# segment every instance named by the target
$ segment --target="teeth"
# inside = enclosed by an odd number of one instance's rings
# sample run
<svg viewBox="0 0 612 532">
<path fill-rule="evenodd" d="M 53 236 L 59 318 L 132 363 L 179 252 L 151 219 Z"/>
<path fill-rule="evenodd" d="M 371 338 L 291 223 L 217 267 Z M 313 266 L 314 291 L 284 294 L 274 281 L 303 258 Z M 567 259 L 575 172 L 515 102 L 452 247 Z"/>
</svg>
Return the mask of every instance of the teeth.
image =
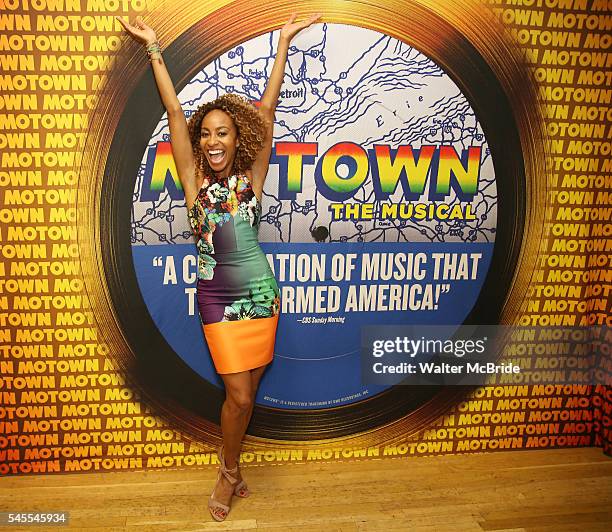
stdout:
<svg viewBox="0 0 612 532">
<path fill-rule="evenodd" d="M 225 155 L 225 151 L 221 149 L 216 149 L 214 150 L 210 150 L 208 151 L 211 162 L 216 164 L 222 162 L 220 161 L 224 160 Z"/>
</svg>

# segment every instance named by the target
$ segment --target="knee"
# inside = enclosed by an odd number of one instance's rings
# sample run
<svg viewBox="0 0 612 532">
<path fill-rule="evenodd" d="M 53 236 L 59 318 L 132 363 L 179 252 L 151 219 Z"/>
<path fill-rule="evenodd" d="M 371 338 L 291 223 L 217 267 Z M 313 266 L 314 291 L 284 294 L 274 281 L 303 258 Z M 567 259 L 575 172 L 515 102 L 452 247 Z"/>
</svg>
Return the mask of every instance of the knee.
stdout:
<svg viewBox="0 0 612 532">
<path fill-rule="evenodd" d="M 244 413 L 249 411 L 253 403 L 253 397 L 249 390 L 248 392 L 242 392 L 231 394 L 228 398 L 233 407 L 241 413 Z"/>
</svg>

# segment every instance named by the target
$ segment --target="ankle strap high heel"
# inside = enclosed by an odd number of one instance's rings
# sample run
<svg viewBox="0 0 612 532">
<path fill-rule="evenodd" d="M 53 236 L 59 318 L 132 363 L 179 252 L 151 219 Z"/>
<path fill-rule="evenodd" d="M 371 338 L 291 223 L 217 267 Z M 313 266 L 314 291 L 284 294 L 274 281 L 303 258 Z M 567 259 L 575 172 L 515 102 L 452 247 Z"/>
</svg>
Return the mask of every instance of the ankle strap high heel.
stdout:
<svg viewBox="0 0 612 532">
<path fill-rule="evenodd" d="M 230 510 L 230 506 L 222 503 L 214 498 L 215 490 L 223 474 L 231 485 L 235 485 L 239 480 L 231 475 L 236 474 L 238 470 L 238 465 L 231 469 L 227 468 L 222 452 L 222 445 L 218 452 L 218 456 L 220 465 L 216 483 L 208 502 L 208 508 L 213 518 L 217 521 L 224 521 Z M 222 511 L 222 513 L 218 513 L 218 509 Z"/>
<path fill-rule="evenodd" d="M 218 451 L 218 457 L 220 464 L 220 468 L 222 473 L 233 486 L 239 480 L 231 475 L 238 473 L 238 463 L 231 469 L 227 468 L 223 454 L 223 444 Z"/>
<path fill-rule="evenodd" d="M 218 454 L 219 462 L 220 462 L 223 473 L 226 477 L 230 483 L 234 484 L 235 482 L 239 483 L 234 487 L 234 495 L 244 498 L 248 497 L 251 494 L 244 479 L 239 482 L 237 478 L 231 477 L 230 474 L 237 474 L 238 470 L 238 462 L 235 467 L 231 469 L 228 469 L 225 463 L 223 452 L 223 443 L 219 449 Z"/>
</svg>

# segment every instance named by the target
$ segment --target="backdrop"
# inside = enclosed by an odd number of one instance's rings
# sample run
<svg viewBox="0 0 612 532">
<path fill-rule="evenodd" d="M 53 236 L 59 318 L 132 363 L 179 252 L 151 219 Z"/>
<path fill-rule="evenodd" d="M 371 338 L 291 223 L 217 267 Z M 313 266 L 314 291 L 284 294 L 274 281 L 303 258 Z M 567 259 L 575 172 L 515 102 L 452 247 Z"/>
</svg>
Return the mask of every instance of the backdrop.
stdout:
<svg viewBox="0 0 612 532">
<path fill-rule="evenodd" d="M 264 192 L 260 241 L 281 288 L 281 315 L 274 362 L 264 374 L 243 450 L 245 463 L 354 459 L 596 445 L 610 453 L 610 417 L 609 356 L 610 297 L 610 14 L 605 1 L 565 0 L 542 2 L 437 2 L 421 0 L 358 2 L 213 1 L 187 6 L 175 1 L 2 0 L 0 19 L 0 139 L 2 202 L 0 213 L 0 474 L 202 466 L 211 462 L 220 440 L 219 413 L 224 395 L 200 330 L 195 298 L 196 252 L 170 147 L 168 125 L 143 48 L 126 37 L 114 16 L 143 17 L 156 31 L 186 116 L 221 93 L 235 92 L 257 103 L 271 69 L 280 27 L 294 9 L 301 16 L 320 10 L 324 21 L 299 34 L 292 43 L 276 117 L 274 146 Z M 383 333 L 389 325 L 422 327 L 494 324 L 554 328 L 560 340 L 536 355 L 551 379 L 519 377 L 498 386 L 411 386 L 367 382 L 361 372 L 363 327 Z M 560 334 L 572 327 L 591 327 L 596 339 L 587 350 L 572 352 L 572 367 L 558 368 L 551 358 L 567 345 Z M 500 360 L 511 360 L 517 349 L 500 352 Z"/>
</svg>

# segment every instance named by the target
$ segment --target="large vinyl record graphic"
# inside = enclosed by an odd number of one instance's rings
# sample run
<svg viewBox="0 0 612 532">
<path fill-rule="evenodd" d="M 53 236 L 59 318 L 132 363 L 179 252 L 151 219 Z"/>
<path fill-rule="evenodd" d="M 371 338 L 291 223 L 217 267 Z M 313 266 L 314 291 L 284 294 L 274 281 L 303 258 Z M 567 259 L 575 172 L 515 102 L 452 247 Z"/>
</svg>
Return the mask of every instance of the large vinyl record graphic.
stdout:
<svg viewBox="0 0 612 532">
<path fill-rule="evenodd" d="M 462 396 L 462 389 L 373 385 L 362 382 L 360 351 L 363 326 L 496 324 L 516 266 L 523 228 L 525 175 L 517 130 L 506 95 L 487 64 L 461 35 L 440 19 L 438 23 L 455 46 L 439 47 L 439 58 L 425 54 L 406 32 L 387 33 L 377 24 L 318 23 L 293 40 L 276 115 L 273 150 L 264 191 L 260 241 L 281 288 L 281 312 L 274 360 L 261 381 L 249 434 L 276 440 L 318 440 L 357 434 L 413 414 L 426 405 L 433 417 Z M 172 156 L 167 119 L 150 75 L 144 75 L 129 98 L 112 143 L 106 167 L 102 214 L 104 255 L 114 258 L 115 266 L 105 268 L 110 293 L 126 339 L 134 355 L 133 375 L 164 405 L 175 403 L 198 418 L 216 422 L 224 391 L 207 350 L 198 315 L 196 297 L 196 250 L 187 220 L 184 198 Z M 224 49 L 184 53 L 196 42 L 206 42 L 214 21 L 202 21 L 178 38 L 163 51 L 187 118 L 200 105 L 230 91 L 258 103 L 274 60 L 278 32 L 262 32 L 246 22 L 240 32 L 214 34 Z M 224 9 L 213 15 L 223 20 Z"/>
</svg>

